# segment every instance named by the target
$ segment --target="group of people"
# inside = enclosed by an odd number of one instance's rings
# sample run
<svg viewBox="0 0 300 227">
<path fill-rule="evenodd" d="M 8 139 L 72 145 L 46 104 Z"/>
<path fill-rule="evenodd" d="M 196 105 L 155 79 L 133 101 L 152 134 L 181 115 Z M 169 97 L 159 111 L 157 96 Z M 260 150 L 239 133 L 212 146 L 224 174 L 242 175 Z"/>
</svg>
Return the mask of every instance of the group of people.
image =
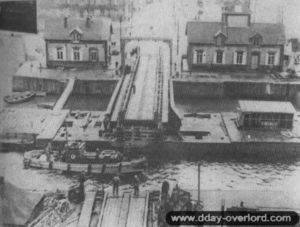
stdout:
<svg viewBox="0 0 300 227">
<path fill-rule="evenodd" d="M 115 175 L 112 180 L 113 192 L 113 196 L 118 196 L 119 194 L 119 187 L 121 182 L 120 177 L 119 175 Z M 137 196 L 139 195 L 139 190 L 140 180 L 138 176 L 136 175 L 135 174 L 133 180 L 132 184 L 134 189 L 134 195 Z M 82 172 L 79 177 L 79 187 L 80 191 L 84 199 L 84 190 L 85 174 L 86 173 Z"/>
<path fill-rule="evenodd" d="M 120 181 L 121 183 L 119 175 L 115 175 L 117 176 L 114 176 L 112 181 L 113 187 L 113 194 L 114 196 L 118 196 L 119 195 L 119 191 Z M 140 180 L 138 176 L 136 175 L 135 174 L 133 180 L 132 184 L 134 189 L 134 195 L 137 196 L 139 195 L 139 190 Z"/>
</svg>

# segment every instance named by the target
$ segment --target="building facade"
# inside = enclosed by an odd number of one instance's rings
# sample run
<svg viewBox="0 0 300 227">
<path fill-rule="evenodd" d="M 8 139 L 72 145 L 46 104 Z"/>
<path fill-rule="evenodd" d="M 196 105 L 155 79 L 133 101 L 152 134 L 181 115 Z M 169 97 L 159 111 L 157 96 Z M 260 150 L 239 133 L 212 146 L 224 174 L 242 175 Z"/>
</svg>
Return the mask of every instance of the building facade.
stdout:
<svg viewBox="0 0 300 227">
<path fill-rule="evenodd" d="M 46 55 L 47 67 L 52 68 L 58 67 L 75 68 L 84 68 L 99 67 L 104 68 L 108 66 L 110 58 L 110 51 L 112 28 L 110 19 L 97 18 L 93 19 L 89 18 L 84 19 L 80 18 L 73 19 L 67 18 L 46 20 L 45 29 Z"/>
<path fill-rule="evenodd" d="M 282 70 L 285 38 L 283 25 L 279 24 L 255 23 L 251 23 L 251 16 L 250 12 L 224 12 L 222 15 L 222 22 L 203 22 L 195 21 L 187 23 L 186 32 L 188 40 L 187 60 L 190 71 L 203 71 L 207 70 L 212 71 L 255 71 Z"/>
</svg>

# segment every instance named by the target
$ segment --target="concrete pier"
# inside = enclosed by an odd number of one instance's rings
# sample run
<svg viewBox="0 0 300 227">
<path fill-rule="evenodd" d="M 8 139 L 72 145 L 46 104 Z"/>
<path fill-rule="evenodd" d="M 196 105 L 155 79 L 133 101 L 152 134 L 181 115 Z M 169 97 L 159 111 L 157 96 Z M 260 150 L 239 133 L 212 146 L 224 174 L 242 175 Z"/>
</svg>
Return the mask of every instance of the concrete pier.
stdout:
<svg viewBox="0 0 300 227">
<path fill-rule="evenodd" d="M 0 227 L 3 227 L 3 218 L 4 220 L 3 213 L 3 194 L 4 192 L 3 193 L 4 188 L 3 190 L 4 182 L 4 176 L 1 175 L 1 172 L 0 175 Z"/>
</svg>

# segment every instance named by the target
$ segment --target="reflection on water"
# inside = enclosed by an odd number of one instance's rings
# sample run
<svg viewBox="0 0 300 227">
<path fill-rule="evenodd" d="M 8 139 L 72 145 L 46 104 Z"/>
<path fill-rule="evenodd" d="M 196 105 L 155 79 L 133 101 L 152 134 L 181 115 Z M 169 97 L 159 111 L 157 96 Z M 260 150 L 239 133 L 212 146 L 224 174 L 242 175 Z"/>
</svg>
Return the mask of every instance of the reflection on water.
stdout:
<svg viewBox="0 0 300 227">
<path fill-rule="evenodd" d="M 176 106 L 181 114 L 185 113 L 206 112 L 230 112 L 235 111 L 238 106 L 238 99 L 234 99 L 228 98 L 221 99 L 215 98 L 216 99 L 203 98 L 195 99 L 197 98 L 190 99 L 192 98 L 184 98 L 180 97 L 175 99 L 176 105 Z"/>
<path fill-rule="evenodd" d="M 84 95 L 72 94 L 69 98 L 65 106 L 64 107 L 65 109 L 78 110 L 100 111 L 105 111 L 107 107 L 110 100 L 110 98 L 109 96 L 105 97 L 98 95 Z"/>
</svg>

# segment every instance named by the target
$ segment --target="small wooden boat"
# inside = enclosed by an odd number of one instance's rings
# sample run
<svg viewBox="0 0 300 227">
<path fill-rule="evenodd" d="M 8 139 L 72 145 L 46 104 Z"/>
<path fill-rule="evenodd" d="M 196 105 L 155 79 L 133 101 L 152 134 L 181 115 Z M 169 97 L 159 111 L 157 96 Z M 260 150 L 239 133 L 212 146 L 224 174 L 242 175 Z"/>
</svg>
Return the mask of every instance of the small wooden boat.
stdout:
<svg viewBox="0 0 300 227">
<path fill-rule="evenodd" d="M 24 102 L 28 101 L 34 97 L 35 95 L 35 93 L 34 92 L 26 91 L 27 92 L 22 92 L 17 94 L 9 95 L 4 97 L 4 101 L 10 104 L 15 104 Z"/>
</svg>

